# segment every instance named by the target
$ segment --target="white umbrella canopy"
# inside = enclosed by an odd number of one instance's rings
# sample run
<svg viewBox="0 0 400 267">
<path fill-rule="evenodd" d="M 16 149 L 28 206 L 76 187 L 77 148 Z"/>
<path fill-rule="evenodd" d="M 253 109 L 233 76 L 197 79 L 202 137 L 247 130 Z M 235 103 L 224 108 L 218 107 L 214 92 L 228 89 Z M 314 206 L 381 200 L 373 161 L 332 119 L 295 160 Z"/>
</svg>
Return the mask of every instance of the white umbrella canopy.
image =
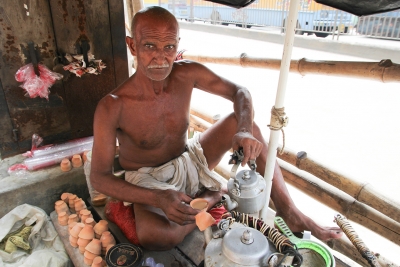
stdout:
<svg viewBox="0 0 400 267">
<path fill-rule="evenodd" d="M 362 16 L 392 11 L 400 8 L 400 1 L 396 0 L 379 0 L 381 1 L 373 0 L 361 0 L 363 1 L 355 0 L 315 0 L 315 2 L 322 4 L 351 13 L 358 16 Z M 236 8 L 240 8 L 245 7 L 249 5 L 256 0 L 205 0 L 212 2 L 229 6 Z"/>
</svg>

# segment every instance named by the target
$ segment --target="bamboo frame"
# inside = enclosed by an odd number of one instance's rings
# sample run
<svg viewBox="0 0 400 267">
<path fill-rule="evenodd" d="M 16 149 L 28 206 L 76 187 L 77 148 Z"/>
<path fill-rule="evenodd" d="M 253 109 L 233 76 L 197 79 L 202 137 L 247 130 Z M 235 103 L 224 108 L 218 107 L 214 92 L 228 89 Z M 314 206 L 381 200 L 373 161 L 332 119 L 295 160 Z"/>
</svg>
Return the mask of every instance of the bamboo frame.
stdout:
<svg viewBox="0 0 400 267">
<path fill-rule="evenodd" d="M 300 163 L 295 163 L 299 160 L 294 160 L 293 153 L 288 153 L 286 149 L 282 159 L 279 159 L 280 164 L 285 180 L 304 192 L 308 194 L 315 199 L 346 216 L 350 220 L 354 221 L 361 224 L 384 237 L 399 245 L 400 245 L 400 223 L 371 207 L 359 201 L 336 187 L 325 182 L 306 172 L 302 172 L 294 166 L 300 165 Z M 354 190 L 354 181 L 341 176 L 336 185 L 345 184 L 350 184 L 349 188 L 358 193 L 358 196 L 362 195 L 367 196 L 370 192 L 363 194 L 359 193 L 366 187 L 362 186 L 360 190 Z M 193 127 L 194 120 L 197 123 L 196 128 L 201 132 L 209 128 L 211 125 L 201 124 L 201 119 L 196 119 L 196 116 L 191 114 L 191 118 L 190 126 Z M 227 170 L 221 165 L 216 167 L 215 171 L 225 178 L 229 179 L 231 171 Z M 319 169 L 321 174 L 328 173 L 334 173 L 323 167 L 319 166 L 313 166 L 318 170 Z M 371 198 L 374 198 L 373 203 L 379 203 L 379 198 L 371 194 Z M 399 214 L 400 210 L 394 206 L 392 210 L 394 214 Z M 286 159 L 288 161 L 286 165 L 282 161 Z M 385 203 L 380 203 L 382 205 Z"/>
<path fill-rule="evenodd" d="M 369 79 L 385 83 L 394 82 L 400 82 L 400 64 L 395 64 L 389 59 L 385 59 L 378 62 L 362 62 L 340 61 L 320 61 L 303 58 L 299 60 L 291 60 L 290 67 L 290 72 L 294 72 L 304 76 L 308 74 L 330 75 L 354 77 L 357 78 Z M 271 69 L 280 70 L 281 59 L 263 58 L 249 57 L 246 53 L 242 53 L 239 57 L 222 57 L 193 54 L 189 52 L 183 52 L 183 59 L 188 59 L 203 63 L 209 63 L 231 65 L 246 67 L 250 67 Z"/>
<path fill-rule="evenodd" d="M 347 217 L 350 220 L 358 223 L 400 246 L 400 224 L 392 219 L 365 204 L 358 201 L 334 187 L 322 181 L 309 173 L 303 172 L 294 167 L 289 164 L 284 164 L 282 160 L 278 159 L 285 181 L 291 184 L 305 193 L 322 203 Z"/>
<path fill-rule="evenodd" d="M 357 200 L 370 206 L 386 215 L 396 221 L 400 223 L 400 204 L 374 189 L 372 185 L 367 183 L 361 183 L 343 175 L 336 171 L 335 171 L 312 159 L 307 157 L 307 153 L 303 151 L 296 153 L 287 148 L 285 148 L 282 155 L 278 157 L 301 170 L 303 170 L 314 175 L 324 181 L 348 194 Z"/>
<path fill-rule="evenodd" d="M 282 154 L 277 155 L 279 158 L 292 165 L 317 177 L 327 183 L 339 189 L 352 197 L 356 200 L 366 204 L 384 214 L 395 221 L 400 222 L 400 203 L 391 199 L 374 189 L 372 185 L 367 183 L 361 183 L 327 167 L 308 157 L 306 152 L 302 151 L 295 153 L 290 148 L 285 148 Z M 197 127 L 203 131 L 212 125 L 202 125 Z M 207 116 L 206 114 L 202 114 L 203 118 Z M 212 120 L 209 117 L 208 120 Z M 201 121 L 197 122 L 201 124 Z"/>
</svg>

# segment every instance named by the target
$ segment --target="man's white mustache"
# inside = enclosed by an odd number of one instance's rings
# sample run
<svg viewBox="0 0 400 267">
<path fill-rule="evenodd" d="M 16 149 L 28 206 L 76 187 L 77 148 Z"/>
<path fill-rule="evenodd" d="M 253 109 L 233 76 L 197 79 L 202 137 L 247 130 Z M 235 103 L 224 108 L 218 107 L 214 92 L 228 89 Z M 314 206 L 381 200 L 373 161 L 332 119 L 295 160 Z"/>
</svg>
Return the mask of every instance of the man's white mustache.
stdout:
<svg viewBox="0 0 400 267">
<path fill-rule="evenodd" d="M 161 65 L 149 65 L 148 67 L 149 69 L 158 68 L 168 68 L 169 66 L 169 64 L 167 63 L 165 63 Z"/>
</svg>

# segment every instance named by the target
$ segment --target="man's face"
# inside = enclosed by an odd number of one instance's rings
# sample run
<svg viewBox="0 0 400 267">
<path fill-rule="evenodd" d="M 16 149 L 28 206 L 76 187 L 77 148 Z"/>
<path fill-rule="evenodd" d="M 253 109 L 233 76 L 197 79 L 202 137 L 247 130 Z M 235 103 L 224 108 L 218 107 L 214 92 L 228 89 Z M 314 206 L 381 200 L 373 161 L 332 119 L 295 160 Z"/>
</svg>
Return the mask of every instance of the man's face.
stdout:
<svg viewBox="0 0 400 267">
<path fill-rule="evenodd" d="M 133 47 L 130 46 L 131 51 L 134 56 L 137 56 L 137 64 L 138 62 L 137 71 L 143 72 L 149 79 L 156 81 L 163 81 L 171 72 L 176 55 L 179 42 L 179 29 L 177 23 L 169 23 L 165 21 L 156 20 L 152 20 L 144 18 L 144 19 L 140 21 L 136 27 L 136 37 L 133 41 Z M 127 39 L 128 44 L 129 46 L 129 41 Z"/>
</svg>

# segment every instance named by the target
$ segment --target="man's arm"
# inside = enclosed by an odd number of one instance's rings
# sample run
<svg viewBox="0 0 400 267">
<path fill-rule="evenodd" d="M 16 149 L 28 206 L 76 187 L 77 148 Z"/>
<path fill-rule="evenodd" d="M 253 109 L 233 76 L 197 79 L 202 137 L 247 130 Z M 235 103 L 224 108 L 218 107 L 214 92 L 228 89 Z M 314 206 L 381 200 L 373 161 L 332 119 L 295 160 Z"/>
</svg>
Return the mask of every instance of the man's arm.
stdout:
<svg viewBox="0 0 400 267">
<path fill-rule="evenodd" d="M 225 98 L 233 102 L 233 106 L 237 121 L 237 132 L 234 136 L 232 142 L 232 148 L 236 150 L 243 147 L 244 158 L 242 164 L 243 166 L 251 159 L 255 159 L 261 152 L 263 144 L 253 137 L 253 108 L 251 95 L 247 88 L 236 84 L 219 76 L 201 64 L 193 62 L 189 64 L 196 70 L 192 72 L 197 74 L 194 87 Z"/>
<path fill-rule="evenodd" d="M 149 189 L 136 186 L 114 176 L 112 172 L 115 154 L 117 131 L 119 127 L 119 118 L 122 106 L 121 99 L 114 95 L 108 95 L 101 100 L 97 106 L 94 118 L 94 140 L 92 152 L 91 171 L 90 179 L 93 187 L 98 191 L 106 195 L 114 198 L 123 201 L 148 205 L 162 209 L 169 219 L 179 224 L 184 224 L 193 223 L 195 220 L 194 216 L 197 212 L 187 205 L 182 204 L 182 202 L 190 202 L 191 198 L 182 193 L 171 190 L 161 190 Z"/>
</svg>

